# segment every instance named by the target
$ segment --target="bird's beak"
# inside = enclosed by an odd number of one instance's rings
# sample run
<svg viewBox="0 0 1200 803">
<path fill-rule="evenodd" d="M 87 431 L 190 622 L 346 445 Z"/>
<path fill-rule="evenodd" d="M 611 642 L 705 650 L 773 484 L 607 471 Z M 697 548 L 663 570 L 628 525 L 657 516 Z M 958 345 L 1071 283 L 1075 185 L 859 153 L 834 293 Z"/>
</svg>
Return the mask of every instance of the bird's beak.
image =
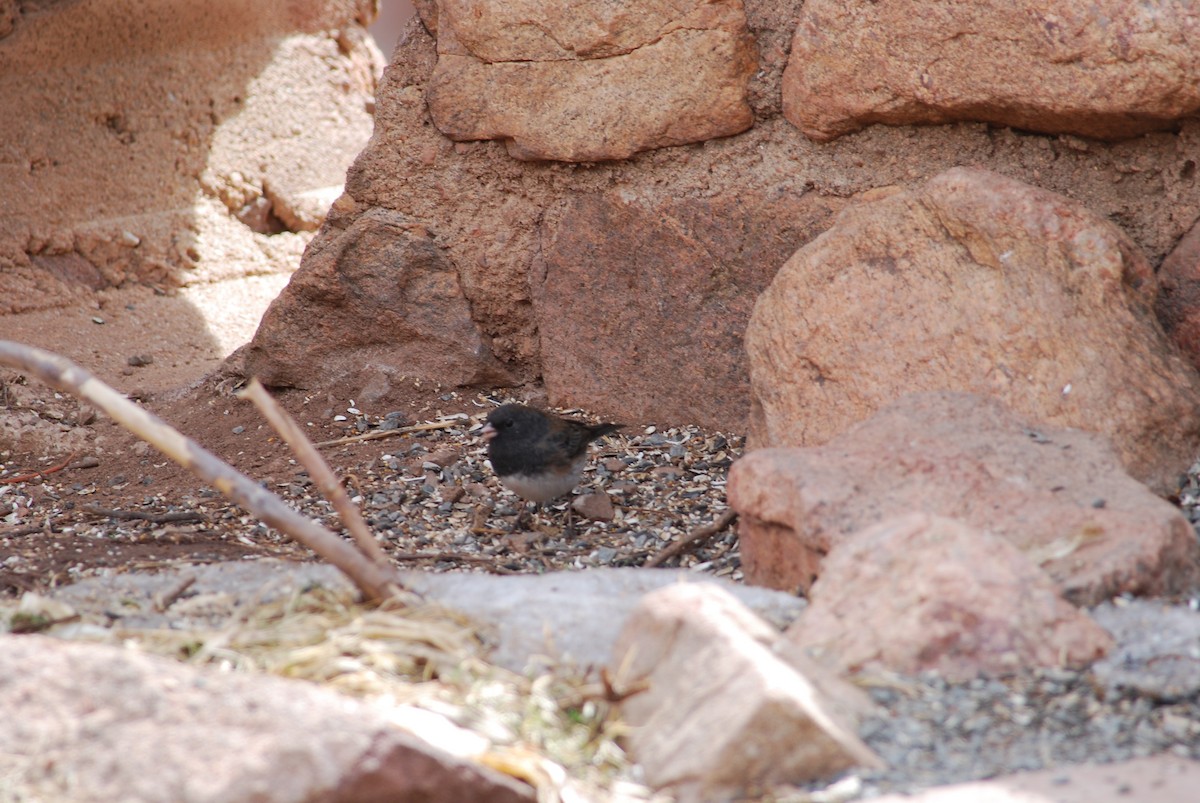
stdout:
<svg viewBox="0 0 1200 803">
<path fill-rule="evenodd" d="M 497 435 L 497 430 L 489 423 L 484 426 L 480 433 L 485 442 L 489 442 Z"/>
</svg>

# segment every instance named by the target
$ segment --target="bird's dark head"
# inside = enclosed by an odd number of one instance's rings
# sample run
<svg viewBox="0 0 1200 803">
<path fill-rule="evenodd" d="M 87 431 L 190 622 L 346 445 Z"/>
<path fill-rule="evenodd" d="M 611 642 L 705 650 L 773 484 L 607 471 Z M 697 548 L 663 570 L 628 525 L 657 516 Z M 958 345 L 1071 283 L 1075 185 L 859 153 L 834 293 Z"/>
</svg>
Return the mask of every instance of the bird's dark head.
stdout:
<svg viewBox="0 0 1200 803">
<path fill-rule="evenodd" d="M 490 442 L 503 433 L 505 438 L 537 434 L 538 428 L 546 426 L 546 416 L 539 411 L 524 405 L 514 403 L 504 405 L 493 410 L 487 415 L 486 424 L 481 432 L 483 439 Z"/>
</svg>

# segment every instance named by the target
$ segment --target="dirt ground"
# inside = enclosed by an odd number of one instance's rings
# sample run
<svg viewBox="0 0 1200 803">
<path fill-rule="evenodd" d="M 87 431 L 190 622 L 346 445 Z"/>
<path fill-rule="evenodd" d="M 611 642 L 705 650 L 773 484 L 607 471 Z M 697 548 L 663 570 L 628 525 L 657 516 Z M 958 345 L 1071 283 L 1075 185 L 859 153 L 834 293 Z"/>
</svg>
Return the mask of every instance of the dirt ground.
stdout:
<svg viewBox="0 0 1200 803">
<path fill-rule="evenodd" d="M 537 512 L 531 522 L 517 499 L 501 490 L 484 464 L 483 443 L 470 430 L 500 397 L 415 386 L 409 398 L 390 410 L 360 410 L 353 399 L 291 391 L 277 397 L 317 443 L 392 425 L 401 435 L 322 450 L 399 565 L 511 573 L 601 565 L 640 565 L 674 538 L 714 519 L 724 508 L 724 472 L 740 447 L 740 438 L 691 429 L 660 431 L 634 425 L 594 450 L 593 471 L 584 485 L 601 483 L 618 503 L 615 520 L 579 520 L 573 535 L 564 530 L 563 509 Z M 264 526 L 150 447 L 84 404 L 8 367 L 0 372 L 0 596 L 42 590 L 94 574 L 270 556 L 312 560 L 311 553 Z M 251 338 L 260 316 L 287 277 L 273 276 L 235 280 L 166 296 L 141 287 L 108 292 L 69 309 L 0 317 L 0 337 L 62 354 L 147 407 L 176 428 L 328 527 L 339 527 L 329 506 L 251 404 L 234 396 L 243 381 L 229 355 Z M 715 573 L 741 579 L 735 537 L 727 532 L 684 557 L 682 565 L 704 564 Z"/>
</svg>

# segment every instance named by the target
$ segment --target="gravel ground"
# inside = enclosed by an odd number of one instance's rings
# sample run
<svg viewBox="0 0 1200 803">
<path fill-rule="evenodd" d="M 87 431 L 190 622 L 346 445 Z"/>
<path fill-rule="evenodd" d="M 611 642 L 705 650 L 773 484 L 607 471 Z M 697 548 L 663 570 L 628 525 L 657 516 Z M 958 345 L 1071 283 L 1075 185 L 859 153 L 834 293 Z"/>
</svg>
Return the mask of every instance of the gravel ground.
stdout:
<svg viewBox="0 0 1200 803">
<path fill-rule="evenodd" d="M 479 412 L 439 416 L 417 424 L 400 415 L 366 417 L 352 406 L 335 414 L 350 437 L 388 431 L 388 439 L 323 447 L 392 556 L 401 565 L 435 571 L 534 573 L 599 566 L 640 566 L 682 534 L 709 523 L 725 511 L 724 474 L 743 446 L 740 437 L 691 428 L 632 427 L 597 444 L 576 503 L 593 517 L 575 513 L 573 536 L 565 531 L 566 503 L 531 512 L 492 477 L 478 433 L 483 414 L 506 399 L 496 397 L 450 398 L 444 400 Z M 863 725 L 862 735 L 891 769 L 849 776 L 831 790 L 823 783 L 808 790 L 780 790 L 786 800 L 850 800 L 1079 762 L 1110 762 L 1167 751 L 1200 760 L 1200 599 L 1167 601 L 1114 600 L 1093 612 L 1118 638 L 1119 647 L 1106 662 L 1081 672 L 1041 671 L 952 685 L 934 676 L 892 678 L 866 684 L 881 711 Z M 152 543 L 218 535 L 231 546 L 277 547 L 280 554 L 299 554 L 278 535 L 208 492 L 185 498 L 148 494 L 141 498 L 145 513 L 198 514 L 198 522 L 106 518 L 87 508 L 88 482 L 44 480 L 3 486 L 9 527 L 0 527 L 0 546 L 9 547 L 9 562 L 19 562 L 24 536 L 12 535 L 25 523 L 50 522 L 46 531 L 100 545 Z M 693 545 L 666 563 L 741 580 L 736 533 L 726 529 Z M 331 509 L 297 465 L 290 477 L 274 478 L 273 489 L 308 514 L 337 527 Z M 1193 522 L 1200 522 L 1200 462 L 1189 474 L 1178 501 Z M 603 490 L 614 503 L 612 511 L 594 494 Z M 121 479 L 135 487 L 145 479 L 130 475 Z"/>
</svg>

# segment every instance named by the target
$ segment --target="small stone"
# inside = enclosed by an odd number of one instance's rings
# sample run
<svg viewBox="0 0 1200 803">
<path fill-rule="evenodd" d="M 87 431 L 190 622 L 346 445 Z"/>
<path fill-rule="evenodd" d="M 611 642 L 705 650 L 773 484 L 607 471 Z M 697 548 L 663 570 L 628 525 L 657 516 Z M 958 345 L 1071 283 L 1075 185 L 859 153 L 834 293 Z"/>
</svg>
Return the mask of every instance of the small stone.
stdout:
<svg viewBox="0 0 1200 803">
<path fill-rule="evenodd" d="M 599 521 L 611 521 L 615 515 L 615 510 L 611 500 L 606 493 L 598 492 L 578 496 L 572 502 L 572 508 L 578 513 L 588 519 Z"/>
</svg>

